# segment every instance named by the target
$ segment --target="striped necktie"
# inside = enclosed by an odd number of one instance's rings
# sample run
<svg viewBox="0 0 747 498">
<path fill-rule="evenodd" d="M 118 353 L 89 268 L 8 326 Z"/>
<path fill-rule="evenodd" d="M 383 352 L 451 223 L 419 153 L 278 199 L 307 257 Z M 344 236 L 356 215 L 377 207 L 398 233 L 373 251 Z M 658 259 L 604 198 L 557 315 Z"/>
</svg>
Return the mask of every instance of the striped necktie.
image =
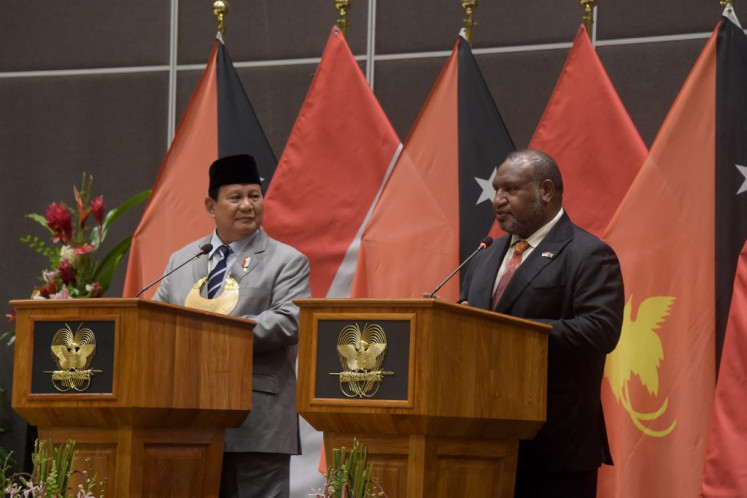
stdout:
<svg viewBox="0 0 747 498">
<path fill-rule="evenodd" d="M 228 254 L 232 251 L 228 245 L 221 245 L 218 249 L 222 257 L 215 265 L 208 275 L 208 289 L 207 294 L 209 299 L 214 298 L 218 293 L 223 283 L 227 268 L 227 262 Z"/>
<path fill-rule="evenodd" d="M 492 300 L 492 309 L 495 309 L 496 305 L 506 288 L 510 280 L 513 276 L 522 261 L 522 255 L 525 250 L 531 246 L 526 240 L 520 240 L 514 246 L 514 253 L 509 261 L 506 269 L 500 279 Z"/>
</svg>

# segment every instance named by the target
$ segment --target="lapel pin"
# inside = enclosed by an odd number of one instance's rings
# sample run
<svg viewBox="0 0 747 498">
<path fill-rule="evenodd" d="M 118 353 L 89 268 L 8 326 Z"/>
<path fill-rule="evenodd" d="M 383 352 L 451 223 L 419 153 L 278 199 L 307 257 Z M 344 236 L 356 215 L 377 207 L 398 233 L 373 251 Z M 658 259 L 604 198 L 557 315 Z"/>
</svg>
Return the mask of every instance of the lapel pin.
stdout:
<svg viewBox="0 0 747 498">
<path fill-rule="evenodd" d="M 248 272 L 248 268 L 251 258 L 247 256 L 246 258 L 245 256 L 242 262 L 242 268 L 244 272 Z"/>
<path fill-rule="evenodd" d="M 543 252 L 542 255 L 542 257 L 545 257 L 550 259 L 554 258 L 554 254 L 551 252 Z"/>
</svg>

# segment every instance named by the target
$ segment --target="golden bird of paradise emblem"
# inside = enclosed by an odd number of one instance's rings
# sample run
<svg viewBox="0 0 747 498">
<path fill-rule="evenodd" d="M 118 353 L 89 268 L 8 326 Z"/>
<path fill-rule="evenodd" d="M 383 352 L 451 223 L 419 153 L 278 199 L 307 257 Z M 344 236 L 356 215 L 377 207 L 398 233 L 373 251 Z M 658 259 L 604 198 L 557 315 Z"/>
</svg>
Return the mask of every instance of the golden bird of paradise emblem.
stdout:
<svg viewBox="0 0 747 498">
<path fill-rule="evenodd" d="M 368 323 L 361 330 L 358 324 L 351 324 L 344 326 L 338 337 L 337 348 L 343 371 L 329 374 L 339 376 L 340 389 L 346 397 L 373 397 L 378 391 L 380 383 L 385 375 L 392 375 L 394 372 L 386 372 L 381 370 L 387 346 L 385 331 L 380 325 Z"/>
<path fill-rule="evenodd" d="M 90 386 L 91 378 L 95 372 L 100 374 L 101 370 L 88 369 L 96 353 L 96 340 L 93 331 L 89 328 L 84 328 L 82 322 L 74 334 L 68 323 L 54 334 L 50 348 L 58 370 L 44 372 L 52 374 L 52 381 L 56 389 L 62 392 L 66 392 L 72 389 L 79 392 L 86 391 Z"/>
<path fill-rule="evenodd" d="M 632 295 L 625 305 L 622 333 L 617 347 L 607 358 L 604 373 L 608 380 L 616 399 L 626 410 L 635 426 L 646 435 L 654 437 L 663 437 L 672 432 L 677 422 L 676 417 L 668 427 L 662 430 L 651 429 L 652 422 L 660 418 L 666 412 L 668 405 L 668 396 L 655 412 L 640 412 L 633 407 L 629 393 L 629 384 L 631 380 L 631 374 L 637 375 L 649 394 L 654 396 L 658 395 L 659 387 L 658 369 L 664 357 L 662 342 L 656 331 L 665 320 L 675 299 L 669 296 L 655 296 L 644 300 L 638 308 L 635 321 L 632 317 Z"/>
</svg>

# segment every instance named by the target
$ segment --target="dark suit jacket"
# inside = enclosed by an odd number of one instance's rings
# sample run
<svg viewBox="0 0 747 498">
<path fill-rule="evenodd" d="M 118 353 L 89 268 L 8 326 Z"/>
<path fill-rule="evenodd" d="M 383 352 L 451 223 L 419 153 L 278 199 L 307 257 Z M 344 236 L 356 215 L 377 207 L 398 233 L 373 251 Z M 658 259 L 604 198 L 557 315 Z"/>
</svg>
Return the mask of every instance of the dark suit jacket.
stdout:
<svg viewBox="0 0 747 498">
<path fill-rule="evenodd" d="M 594 236 L 574 225 L 566 213 L 519 267 L 493 311 L 550 324 L 553 328 L 549 335 L 547 421 L 534 439 L 520 443 L 519 465 L 528 468 L 564 471 L 583 471 L 595 469 L 603 462 L 611 463 L 601 404 L 601 385 L 606 355 L 615 348 L 621 331 L 624 303 L 623 281 L 618 260 L 611 248 Z M 460 300 L 481 308 L 490 309 L 493 284 L 502 260 L 510 245 L 510 236 L 504 236 L 475 257 L 464 278 Z"/>
<path fill-rule="evenodd" d="M 296 387 L 295 364 L 297 350 L 299 309 L 292 303 L 292 299 L 310 297 L 309 276 L 309 264 L 307 258 L 297 250 L 268 237 L 261 229 L 243 254 L 236 254 L 236 261 L 228 271 L 239 284 L 239 300 L 231 315 L 257 321 L 253 336 L 252 410 L 239 429 L 227 429 L 225 452 L 255 452 L 297 454 L 301 451 L 298 436 L 298 417 L 296 409 Z M 163 280 L 154 299 L 184 306 L 188 292 L 197 281 L 208 274 L 208 260 L 203 256 Z M 187 260 L 199 251 L 199 247 L 211 241 L 211 235 L 183 247 L 171 256 L 166 271 Z M 247 256 L 251 258 L 246 273 L 240 264 Z"/>
</svg>

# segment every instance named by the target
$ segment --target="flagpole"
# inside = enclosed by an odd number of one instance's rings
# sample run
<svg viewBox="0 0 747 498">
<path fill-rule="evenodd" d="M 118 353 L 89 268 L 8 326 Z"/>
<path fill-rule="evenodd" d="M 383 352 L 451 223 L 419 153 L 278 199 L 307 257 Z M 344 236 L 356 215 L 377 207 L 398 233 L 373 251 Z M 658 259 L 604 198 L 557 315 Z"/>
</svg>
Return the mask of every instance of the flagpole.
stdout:
<svg viewBox="0 0 747 498">
<path fill-rule="evenodd" d="M 466 39 L 470 46 L 472 46 L 472 28 L 478 26 L 478 22 L 473 19 L 474 10 L 478 5 L 478 0 L 462 0 L 461 3 L 466 12 L 466 18 L 462 21 L 464 21 L 465 34 Z"/>
<path fill-rule="evenodd" d="M 580 4 L 584 9 L 583 23 L 586 29 L 589 38 L 593 40 L 592 35 L 592 27 L 594 23 L 594 9 L 597 4 L 597 0 L 580 0 Z"/>
<path fill-rule="evenodd" d="M 221 39 L 225 39 L 225 26 L 224 21 L 229 9 L 228 1 L 224 0 L 216 0 L 213 4 L 213 14 L 217 17 L 218 25 L 218 31 L 221 35 Z"/>
<path fill-rule="evenodd" d="M 342 33 L 346 38 L 347 27 L 349 26 L 349 22 L 347 19 L 347 12 L 351 5 L 351 0 L 335 0 L 335 8 L 339 11 L 340 17 L 336 22 Z"/>
</svg>

